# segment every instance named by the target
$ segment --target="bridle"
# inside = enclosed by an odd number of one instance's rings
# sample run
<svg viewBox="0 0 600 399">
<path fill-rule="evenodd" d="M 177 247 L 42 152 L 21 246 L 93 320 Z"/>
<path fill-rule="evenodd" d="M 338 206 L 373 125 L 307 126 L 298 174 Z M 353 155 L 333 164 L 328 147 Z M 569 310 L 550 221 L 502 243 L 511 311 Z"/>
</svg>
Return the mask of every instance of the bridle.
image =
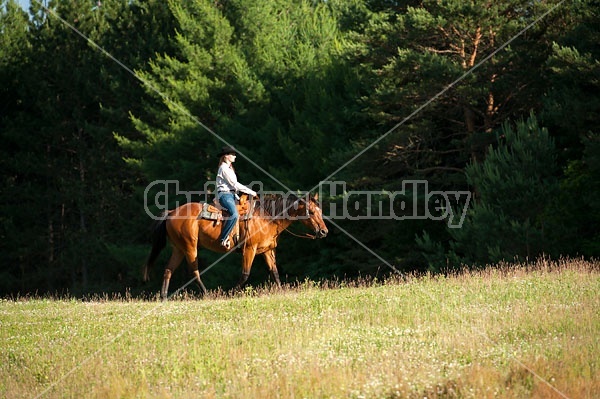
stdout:
<svg viewBox="0 0 600 399">
<path fill-rule="evenodd" d="M 294 236 L 300 238 L 309 239 L 313 239 L 313 240 L 317 238 L 316 234 L 314 234 L 304 233 L 304 235 L 296 234 L 289 230 L 289 228 L 286 228 L 283 230 Z M 310 198 L 304 200 L 305 204 L 305 215 L 308 220 L 310 218 L 310 214 L 309 207 Z M 302 199 L 303 198 L 299 198 L 296 202 L 299 203 Z"/>
</svg>

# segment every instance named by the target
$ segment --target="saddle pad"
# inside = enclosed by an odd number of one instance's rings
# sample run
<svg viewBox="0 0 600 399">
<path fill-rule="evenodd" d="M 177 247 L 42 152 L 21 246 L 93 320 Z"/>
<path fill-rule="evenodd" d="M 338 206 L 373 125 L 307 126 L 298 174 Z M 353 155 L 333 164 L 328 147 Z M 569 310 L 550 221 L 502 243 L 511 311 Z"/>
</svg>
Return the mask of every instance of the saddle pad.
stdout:
<svg viewBox="0 0 600 399">
<path fill-rule="evenodd" d="M 197 219 L 218 220 L 222 220 L 222 215 L 220 210 L 214 206 L 208 203 L 203 203 L 202 206 L 202 210 L 199 215 Z"/>
<path fill-rule="evenodd" d="M 219 221 L 223 219 L 223 210 L 220 209 L 211 204 L 207 203 L 202 203 L 202 210 L 197 219 L 215 220 Z M 254 210 L 256 206 L 258 201 L 254 201 L 250 203 L 243 204 L 243 206 L 238 206 L 238 211 L 240 214 L 240 220 L 248 220 L 252 218 Z"/>
</svg>

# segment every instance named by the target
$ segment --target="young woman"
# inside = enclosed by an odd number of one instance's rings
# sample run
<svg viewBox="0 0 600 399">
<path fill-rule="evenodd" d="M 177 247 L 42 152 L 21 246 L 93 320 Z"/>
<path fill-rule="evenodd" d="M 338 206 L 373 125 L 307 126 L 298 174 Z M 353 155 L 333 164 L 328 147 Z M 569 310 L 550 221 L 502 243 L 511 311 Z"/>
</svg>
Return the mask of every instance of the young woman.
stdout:
<svg viewBox="0 0 600 399">
<path fill-rule="evenodd" d="M 220 204 L 228 211 L 230 216 L 225 221 L 219 239 L 221 246 L 229 250 L 231 247 L 229 236 L 235 225 L 239 217 L 236 205 L 236 192 L 240 191 L 248 194 L 252 196 L 257 196 L 256 192 L 238 182 L 236 174 L 232 164 L 235 160 L 237 155 L 236 151 L 230 147 L 223 147 L 221 151 L 218 155 L 220 157 L 219 166 L 216 178 L 216 182 L 217 198 Z"/>
</svg>

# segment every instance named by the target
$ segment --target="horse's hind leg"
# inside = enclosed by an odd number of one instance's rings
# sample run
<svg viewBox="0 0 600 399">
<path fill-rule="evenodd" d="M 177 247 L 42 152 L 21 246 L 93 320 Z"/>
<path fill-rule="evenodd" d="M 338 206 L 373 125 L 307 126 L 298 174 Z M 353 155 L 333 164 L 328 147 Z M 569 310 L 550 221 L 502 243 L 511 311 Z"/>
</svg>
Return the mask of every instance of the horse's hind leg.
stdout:
<svg viewBox="0 0 600 399">
<path fill-rule="evenodd" d="M 202 291 L 205 296 L 207 294 L 207 290 L 202 281 L 200 277 L 200 274 L 198 270 L 196 269 L 193 273 L 194 276 L 196 280 L 196 282 Z"/>
<path fill-rule="evenodd" d="M 197 250 L 195 251 L 191 251 L 186 254 L 186 258 L 188 265 L 188 269 L 194 277 L 196 283 L 202 291 L 205 296 L 207 294 L 207 290 L 202 281 L 200 277 L 200 274 L 198 269 L 198 265 Z"/>
<path fill-rule="evenodd" d="M 173 252 L 164 273 L 162 286 L 161 291 L 161 299 L 166 300 L 168 292 L 169 283 L 173 272 L 177 269 L 184 257 L 183 253 L 178 249 L 174 247 Z"/>
<path fill-rule="evenodd" d="M 270 271 L 272 277 L 275 281 L 276 286 L 281 288 L 281 284 L 276 264 L 275 249 L 270 250 L 263 253 L 265 260 Z"/>
</svg>

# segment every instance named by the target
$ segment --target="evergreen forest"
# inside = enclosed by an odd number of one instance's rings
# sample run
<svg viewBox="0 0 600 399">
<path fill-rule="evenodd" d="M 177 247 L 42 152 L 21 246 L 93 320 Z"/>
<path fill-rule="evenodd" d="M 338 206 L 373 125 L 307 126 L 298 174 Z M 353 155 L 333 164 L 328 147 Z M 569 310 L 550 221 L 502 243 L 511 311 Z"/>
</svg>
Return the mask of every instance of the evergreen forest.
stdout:
<svg viewBox="0 0 600 399">
<path fill-rule="evenodd" d="M 163 254 L 150 283 L 142 283 L 141 270 L 150 250 L 151 219 L 146 202 L 160 195 L 156 181 L 177 181 L 177 187 L 169 186 L 168 207 L 186 200 L 180 193 L 201 191 L 216 175 L 219 149 L 228 143 L 240 151 L 235 167 L 241 183 L 260 182 L 264 191 L 321 191 L 322 209 L 348 204 L 347 192 L 371 192 L 379 195 L 353 197 L 351 218 L 331 219 L 328 238 L 313 241 L 282 234 L 277 253 L 280 277 L 286 282 L 327 279 L 382 278 L 395 272 L 442 272 L 526 259 L 600 256 L 600 9 L 599 0 L 184 0 L 34 0 L 26 11 L 14 0 L 0 0 L 0 296 L 53 293 L 80 296 L 96 293 L 157 292 L 168 253 Z M 231 288 L 239 277 L 241 254 L 232 254 L 213 266 L 219 255 L 200 251 L 201 267 L 212 266 L 202 277 L 208 288 Z M 397 194 L 390 206 L 397 218 L 360 218 L 391 196 Z M 250 282 L 261 285 L 270 278 L 262 258 L 256 258 Z M 469 193 L 448 206 L 440 193 Z M 186 268 L 181 267 L 172 280 L 187 281 Z M 462 218 L 460 228 L 449 225 L 449 214 Z M 291 229 L 300 235 L 305 227 L 296 223 Z M 321 182 L 344 182 L 337 189 Z"/>
</svg>

